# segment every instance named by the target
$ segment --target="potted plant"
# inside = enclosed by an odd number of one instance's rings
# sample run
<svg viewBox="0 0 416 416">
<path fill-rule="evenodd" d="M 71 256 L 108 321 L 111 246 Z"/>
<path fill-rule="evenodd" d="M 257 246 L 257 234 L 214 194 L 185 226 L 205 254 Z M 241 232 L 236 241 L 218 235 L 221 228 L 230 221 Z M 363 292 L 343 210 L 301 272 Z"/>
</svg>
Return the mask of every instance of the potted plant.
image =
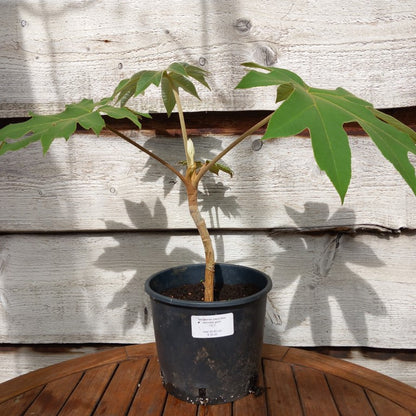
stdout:
<svg viewBox="0 0 416 416">
<path fill-rule="evenodd" d="M 187 193 L 189 210 L 200 235 L 205 253 L 205 264 L 179 266 L 153 275 L 146 282 L 145 288 L 152 300 L 153 320 L 163 382 L 168 391 L 181 399 L 193 402 L 214 404 L 231 401 L 258 390 L 257 377 L 262 342 L 266 297 L 271 287 L 271 279 L 260 271 L 236 265 L 216 264 L 211 240 L 207 227 L 198 207 L 198 186 L 207 172 L 232 174 L 232 170 L 221 163 L 221 158 L 246 138 L 267 125 L 263 140 L 295 135 L 308 128 L 315 158 L 320 169 L 326 172 L 343 202 L 351 176 L 351 155 L 347 135 L 343 127 L 345 123 L 357 122 L 372 139 L 381 152 L 395 167 L 416 195 L 416 178 L 414 169 L 408 158 L 408 152 L 416 153 L 416 132 L 392 117 L 377 110 L 369 103 L 341 88 L 328 90 L 309 87 L 298 75 L 287 70 L 250 63 L 242 64 L 249 70 L 236 87 L 240 89 L 269 86 L 275 86 L 277 109 L 249 129 L 211 160 L 196 160 L 193 141 L 188 137 L 184 113 L 179 93 L 181 89 L 199 99 L 195 82 L 209 88 L 206 78 L 207 72 L 198 67 L 185 63 L 174 63 L 164 70 L 143 70 L 120 82 L 112 96 L 96 102 L 88 99 L 69 105 L 60 113 L 52 115 L 32 115 L 28 120 L 7 126 L 0 130 L 0 154 L 20 149 L 38 140 L 46 153 L 54 139 L 63 137 L 68 140 L 78 126 L 92 130 L 97 136 L 105 128 L 156 160 L 172 172 L 182 181 Z M 128 106 L 132 99 L 142 94 L 151 86 L 160 87 L 164 104 L 168 117 L 177 106 L 182 136 L 185 160 L 179 168 L 143 147 L 112 125 L 113 120 L 127 118 L 140 130 L 142 117 L 151 117 Z"/>
</svg>

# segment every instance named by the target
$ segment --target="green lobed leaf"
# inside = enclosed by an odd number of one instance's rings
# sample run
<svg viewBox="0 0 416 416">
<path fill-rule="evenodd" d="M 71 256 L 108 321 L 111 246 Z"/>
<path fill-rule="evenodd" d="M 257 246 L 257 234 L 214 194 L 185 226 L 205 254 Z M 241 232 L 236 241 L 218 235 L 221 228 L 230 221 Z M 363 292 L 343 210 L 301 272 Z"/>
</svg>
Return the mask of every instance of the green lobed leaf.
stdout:
<svg viewBox="0 0 416 416">
<path fill-rule="evenodd" d="M 342 88 L 331 90 L 312 88 L 307 85 L 302 79 L 292 72 L 282 69 L 262 66 L 248 63 L 245 67 L 262 69 L 264 71 L 251 70 L 241 80 L 236 88 L 247 88 L 274 85 L 278 86 L 277 101 L 283 101 L 279 108 L 274 112 L 269 122 L 263 139 L 292 136 L 297 134 L 306 129 L 309 130 L 315 158 L 320 169 L 326 172 L 343 201 L 348 188 L 351 176 L 351 154 L 347 135 L 344 129 L 344 123 L 355 122 L 359 123 L 371 138 L 382 153 L 395 167 L 416 195 L 416 180 L 415 171 L 407 156 L 409 152 L 416 154 L 415 132 L 392 117 L 385 115 L 374 109 L 371 104 L 359 98 Z"/>
<path fill-rule="evenodd" d="M 133 74 L 130 78 L 122 80 L 115 89 L 112 96 L 113 99 L 116 98 L 116 102 L 119 102 L 121 106 L 125 106 L 129 99 L 138 95 L 143 94 L 146 89 L 151 85 L 159 86 L 161 81 L 162 76 L 164 71 L 158 71 L 144 70 Z"/>
<path fill-rule="evenodd" d="M 14 151 L 22 148 L 36 141 L 41 141 L 44 154 L 48 151 L 53 140 L 60 138 L 69 139 L 71 135 L 75 132 L 78 125 L 86 129 L 92 129 L 97 136 L 105 126 L 105 122 L 101 114 L 102 113 L 106 114 L 110 117 L 115 119 L 128 118 L 140 128 L 139 118 L 143 116 L 148 118 L 148 114 L 141 114 L 124 107 L 115 107 L 108 104 L 98 105 L 91 100 L 84 99 L 78 103 L 67 105 L 64 111 L 53 115 L 42 115 L 32 114 L 30 119 L 20 123 L 11 124 L 1 129 L 0 130 L 0 154 L 10 151 Z M 98 104 L 108 103 L 108 99 L 103 99 Z"/>
<path fill-rule="evenodd" d="M 205 78 L 207 72 L 200 68 L 186 63 L 178 62 L 173 62 L 166 70 L 158 71 L 146 70 L 137 72 L 130 78 L 121 81 L 114 91 L 113 96 L 120 105 L 124 107 L 131 98 L 144 93 L 146 89 L 152 85 L 159 86 L 161 83 L 162 100 L 169 116 L 176 104 L 173 92 L 174 90 L 178 92 L 180 88 L 199 99 L 198 93 L 192 79 L 209 88 L 209 86 Z"/>
<path fill-rule="evenodd" d="M 289 83 L 285 83 L 278 86 L 277 90 L 276 99 L 275 103 L 286 100 L 292 93 L 294 89 L 293 85 Z"/>
<path fill-rule="evenodd" d="M 163 71 L 142 71 L 142 75 L 141 76 L 136 84 L 136 86 L 134 96 L 136 96 L 142 93 L 151 85 L 159 86 L 163 75 Z"/>
<path fill-rule="evenodd" d="M 416 148 L 415 143 L 409 135 L 393 126 L 385 123 L 377 118 L 374 120 L 368 121 L 368 119 L 363 119 L 360 123 L 363 128 L 372 139 L 386 159 L 390 161 L 396 169 L 402 176 L 415 194 L 416 194 L 416 183 L 415 170 L 413 166 L 409 161 L 408 154 L 410 152 L 416 155 Z"/>
<path fill-rule="evenodd" d="M 35 141 L 40 141 L 45 154 L 55 138 L 65 138 L 67 141 L 74 132 L 78 124 L 86 129 L 91 129 L 98 135 L 106 124 L 99 114 L 92 111 L 95 106 L 94 101 L 85 99 L 78 103 L 67 105 L 63 112 L 53 115 L 40 115 L 32 114 L 32 118 L 22 123 L 7 126 L 0 130 L 0 140 L 2 143 L 0 150 L 0 154 L 12 150 L 17 150 Z M 8 139 L 16 140 L 9 143 Z"/>
<path fill-rule="evenodd" d="M 169 117 L 176 104 L 174 93 L 174 91 L 179 92 L 180 88 L 197 98 L 200 99 L 194 83 L 189 79 L 192 78 L 208 88 L 209 86 L 205 79 L 206 71 L 186 63 L 175 62 L 170 65 L 167 70 L 163 73 L 161 90 L 162 88 L 162 97 L 168 115 Z"/>
<path fill-rule="evenodd" d="M 186 76 L 184 77 L 188 76 L 187 72 L 183 63 L 177 62 L 175 62 L 168 66 L 167 72 L 175 73 L 179 75 Z"/>
<path fill-rule="evenodd" d="M 142 71 L 133 75 L 131 78 L 122 80 L 115 89 L 112 96 L 113 98 L 117 97 L 117 102 L 120 102 L 120 106 L 124 106 L 129 99 L 134 95 L 136 89 L 136 85 L 140 78 Z"/>
<path fill-rule="evenodd" d="M 376 117 L 387 123 L 410 136 L 415 143 L 416 141 L 416 131 L 415 131 L 406 125 L 395 118 L 383 112 L 378 110 L 371 107 L 371 109 Z"/>
<path fill-rule="evenodd" d="M 169 76 L 170 79 L 172 84 L 177 91 L 181 88 L 185 91 L 197 98 L 200 99 L 200 98 L 194 85 L 190 80 L 183 76 L 175 73 Z"/>
<path fill-rule="evenodd" d="M 139 120 L 139 118 L 144 115 L 135 112 L 131 110 L 126 107 L 116 107 L 108 105 L 103 106 L 97 109 L 98 111 L 106 114 L 112 118 L 117 119 L 121 119 L 126 118 L 130 120 L 139 128 L 141 128 L 141 124 Z"/>
<path fill-rule="evenodd" d="M 8 151 L 15 151 L 27 146 L 31 143 L 39 140 L 39 136 L 32 136 L 34 135 L 26 136 L 31 132 L 32 126 L 31 119 L 21 123 L 16 123 L 10 124 L 0 130 L 0 156 Z M 7 141 L 7 139 L 12 139 L 12 141 Z"/>
<path fill-rule="evenodd" d="M 167 112 L 169 118 L 176 104 L 176 102 L 173 91 L 173 87 L 170 81 L 167 77 L 163 77 L 162 79 L 161 86 L 162 96 L 163 102 Z"/>
<path fill-rule="evenodd" d="M 186 64 L 184 64 L 186 71 L 188 75 L 196 80 L 207 88 L 210 89 L 210 87 L 205 78 L 208 74 L 208 72 L 198 67 L 192 65 Z"/>
<path fill-rule="evenodd" d="M 294 85 L 296 84 L 302 86 L 307 87 L 303 80 L 296 74 L 288 70 L 279 68 L 267 67 L 262 66 L 254 63 L 244 63 L 243 66 L 251 68 L 256 68 L 263 69 L 270 72 L 261 72 L 253 70 L 248 72 L 240 81 L 236 88 L 240 89 L 251 88 L 259 86 L 290 84 Z"/>
</svg>

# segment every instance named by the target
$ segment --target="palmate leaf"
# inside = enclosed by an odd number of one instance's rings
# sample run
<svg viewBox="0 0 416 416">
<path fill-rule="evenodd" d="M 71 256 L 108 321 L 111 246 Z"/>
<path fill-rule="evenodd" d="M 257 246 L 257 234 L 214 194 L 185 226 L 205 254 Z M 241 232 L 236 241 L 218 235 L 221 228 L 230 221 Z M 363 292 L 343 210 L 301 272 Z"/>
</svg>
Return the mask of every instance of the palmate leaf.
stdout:
<svg viewBox="0 0 416 416">
<path fill-rule="evenodd" d="M 130 78 L 121 81 L 114 91 L 113 96 L 123 107 L 131 98 L 144 93 L 146 89 L 152 85 L 161 86 L 161 90 L 163 102 L 169 117 L 176 104 L 174 92 L 179 92 L 180 88 L 199 99 L 199 96 L 194 83 L 196 81 L 208 88 L 210 88 L 205 78 L 207 74 L 205 70 L 187 63 L 175 62 L 170 65 L 166 70 L 158 71 L 139 71 Z"/>
<path fill-rule="evenodd" d="M 140 113 L 130 109 L 126 107 L 117 107 L 110 105 L 106 105 L 98 107 L 97 112 L 105 114 L 114 119 L 121 119 L 126 118 L 133 122 L 140 130 L 141 124 L 139 120 L 141 117 L 150 118 L 150 115 L 146 113 Z"/>
<path fill-rule="evenodd" d="M 131 78 L 122 80 L 115 89 L 113 93 L 113 98 L 117 97 L 117 102 L 120 102 L 120 106 L 124 106 L 130 98 L 144 93 L 144 92 L 150 85 L 154 85 L 159 86 L 164 71 L 155 71 L 145 70 L 135 73 Z"/>
<path fill-rule="evenodd" d="M 309 87 L 298 75 L 286 70 L 249 63 L 244 66 L 256 69 L 248 71 L 236 88 L 247 88 L 274 85 L 278 86 L 277 101 L 284 101 L 273 114 L 262 139 L 266 139 L 296 135 L 305 129 L 309 130 L 315 158 L 320 169 L 326 172 L 343 201 L 348 188 L 351 176 L 351 154 L 347 135 L 344 129 L 344 123 L 357 122 L 365 130 L 385 157 L 391 162 L 411 188 L 416 195 L 416 180 L 415 171 L 407 156 L 409 152 L 416 154 L 415 135 L 413 131 L 397 120 L 374 109 L 372 105 L 341 88 L 334 90 L 328 90 Z"/>
<path fill-rule="evenodd" d="M 108 104 L 109 99 L 103 99 L 98 104 L 89 99 L 84 99 L 78 103 L 67 105 L 64 111 L 53 115 L 40 115 L 32 114 L 29 120 L 19 123 L 12 124 L 0 129 L 0 155 L 8 151 L 13 151 L 24 147 L 35 141 L 40 141 L 45 154 L 55 138 L 65 138 L 67 141 L 75 131 L 78 125 L 86 129 L 92 129 L 97 136 L 106 125 L 103 115 L 107 115 L 112 118 L 117 119 L 127 118 L 133 122 L 138 128 L 142 127 L 138 118 L 149 115 L 135 112 L 125 107 L 121 108 Z"/>
<path fill-rule="evenodd" d="M 173 87 L 168 77 L 164 77 L 162 78 L 161 87 L 161 92 L 164 105 L 167 112 L 167 115 L 170 116 L 176 104 L 175 96 L 174 95 L 173 91 Z"/>
</svg>

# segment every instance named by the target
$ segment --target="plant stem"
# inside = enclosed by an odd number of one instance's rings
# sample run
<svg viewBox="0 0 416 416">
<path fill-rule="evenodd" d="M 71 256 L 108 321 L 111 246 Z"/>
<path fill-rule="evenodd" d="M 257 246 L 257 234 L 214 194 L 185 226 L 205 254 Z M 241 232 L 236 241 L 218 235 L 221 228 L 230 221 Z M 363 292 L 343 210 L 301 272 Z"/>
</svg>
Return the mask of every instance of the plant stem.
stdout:
<svg viewBox="0 0 416 416">
<path fill-rule="evenodd" d="M 133 140 L 116 129 L 106 124 L 106 128 L 114 133 L 123 139 L 151 157 L 156 160 L 164 166 L 168 168 L 170 170 L 177 176 L 180 178 L 185 185 L 187 181 L 186 179 L 180 172 L 167 162 L 158 156 L 139 144 Z"/>
<path fill-rule="evenodd" d="M 215 257 L 211 238 L 208 231 L 205 221 L 201 215 L 198 205 L 198 185 L 203 175 L 225 155 L 247 137 L 269 122 L 272 114 L 268 116 L 249 129 L 235 140 L 207 164 L 202 166 L 198 173 L 195 169 L 195 163 L 192 156 L 189 152 L 187 131 L 183 111 L 178 92 L 174 90 L 174 94 L 177 105 L 187 164 L 187 168 L 185 176 L 167 162 L 116 129 L 108 125 L 106 127 L 115 134 L 151 157 L 166 167 L 179 177 L 184 184 L 187 192 L 189 212 L 197 228 L 203 244 L 205 255 L 204 299 L 205 303 L 214 301 L 215 268 Z"/>
<path fill-rule="evenodd" d="M 181 129 L 186 160 L 188 169 L 192 168 L 193 170 L 194 168 L 194 160 L 192 160 L 189 154 L 188 149 L 188 139 L 186 127 L 183 110 L 181 103 L 180 97 L 178 92 L 173 88 L 173 92 L 175 99 L 178 111 L 179 118 Z"/>
<path fill-rule="evenodd" d="M 186 187 L 188 199 L 189 212 L 197 228 L 203 244 L 205 255 L 205 265 L 204 288 L 204 302 L 214 302 L 215 268 L 215 257 L 211 238 L 208 231 L 205 221 L 201 215 L 198 205 L 198 199 L 197 201 L 198 192 L 197 185 L 196 187 L 189 181 Z"/>
<path fill-rule="evenodd" d="M 190 214 L 196 226 L 204 247 L 205 257 L 204 295 L 204 302 L 214 302 L 215 268 L 215 257 L 211 238 L 208 231 L 205 221 L 200 212 L 197 199 L 198 195 L 198 182 L 194 183 L 193 179 L 195 175 L 196 168 L 193 151 L 191 155 L 190 151 L 186 127 L 184 115 L 179 94 L 174 88 L 173 91 L 177 106 L 181 129 L 183 140 L 183 144 L 186 157 L 187 167 L 185 178 L 185 182 L 188 200 L 188 206 Z M 191 141 L 192 149 L 193 150 L 193 144 Z"/>
<path fill-rule="evenodd" d="M 273 113 L 272 113 L 253 126 L 241 135 L 235 140 L 225 149 L 221 152 L 215 157 L 207 164 L 202 166 L 198 173 L 194 179 L 194 186 L 198 183 L 207 171 L 213 166 L 225 155 L 230 151 L 242 141 L 249 136 L 253 134 L 260 128 L 269 122 L 270 118 L 272 117 Z"/>
<path fill-rule="evenodd" d="M 211 239 L 205 222 L 199 210 L 197 198 L 198 194 L 198 185 L 194 186 L 191 179 L 196 169 L 188 167 L 186 176 L 184 176 L 170 164 L 116 129 L 106 124 L 107 129 L 148 155 L 172 171 L 175 175 L 179 177 L 184 184 L 186 188 L 188 199 L 188 205 L 190 214 L 197 228 L 202 241 L 205 253 L 205 261 L 204 296 L 204 301 L 209 302 L 214 301 L 214 285 L 215 259 L 213 247 Z M 183 111 L 181 117 L 183 123 L 181 125 L 186 133 L 186 131 L 183 114 Z M 184 141 L 185 151 L 188 159 L 187 146 L 187 142 Z M 179 105 L 177 109 L 181 108 Z"/>
</svg>

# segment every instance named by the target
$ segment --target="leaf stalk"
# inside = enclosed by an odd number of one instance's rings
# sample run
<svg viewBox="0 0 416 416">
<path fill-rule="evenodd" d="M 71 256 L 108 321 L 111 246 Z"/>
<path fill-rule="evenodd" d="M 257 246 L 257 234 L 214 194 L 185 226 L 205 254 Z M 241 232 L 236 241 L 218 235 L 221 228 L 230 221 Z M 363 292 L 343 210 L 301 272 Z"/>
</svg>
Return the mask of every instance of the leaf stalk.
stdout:
<svg viewBox="0 0 416 416">
<path fill-rule="evenodd" d="M 106 123 L 106 128 L 121 138 L 126 141 L 157 161 L 170 170 L 185 184 L 187 183 L 186 178 L 176 169 L 170 164 L 152 152 L 122 133 L 118 130 L 114 128 L 107 124 Z"/>
<path fill-rule="evenodd" d="M 194 184 L 197 184 L 208 171 L 223 157 L 227 154 L 242 141 L 253 134 L 259 129 L 268 123 L 273 114 L 272 113 L 260 121 L 250 128 L 236 139 L 227 147 L 210 161 L 208 164 L 202 166 L 198 173 L 194 179 Z"/>
</svg>

